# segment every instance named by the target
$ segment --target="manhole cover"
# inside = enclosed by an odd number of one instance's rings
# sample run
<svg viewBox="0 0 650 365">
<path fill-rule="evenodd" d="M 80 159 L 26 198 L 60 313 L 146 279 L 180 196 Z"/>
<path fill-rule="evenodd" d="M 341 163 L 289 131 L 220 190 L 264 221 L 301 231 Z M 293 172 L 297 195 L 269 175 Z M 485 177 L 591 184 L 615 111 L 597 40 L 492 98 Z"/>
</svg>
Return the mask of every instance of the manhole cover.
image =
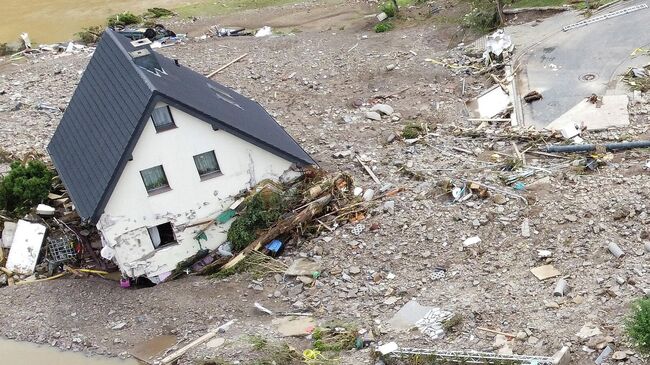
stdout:
<svg viewBox="0 0 650 365">
<path fill-rule="evenodd" d="M 587 73 L 582 75 L 578 78 L 582 81 L 592 81 L 596 79 L 597 79 L 598 76 L 596 74 L 592 73 Z"/>
</svg>

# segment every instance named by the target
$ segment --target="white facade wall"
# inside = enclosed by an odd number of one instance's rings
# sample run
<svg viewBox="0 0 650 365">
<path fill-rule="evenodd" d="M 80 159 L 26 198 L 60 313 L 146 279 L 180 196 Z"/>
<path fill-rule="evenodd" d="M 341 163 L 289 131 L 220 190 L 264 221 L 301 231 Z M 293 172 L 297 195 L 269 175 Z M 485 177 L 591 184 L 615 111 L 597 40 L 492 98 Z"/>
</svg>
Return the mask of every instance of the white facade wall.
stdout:
<svg viewBox="0 0 650 365">
<path fill-rule="evenodd" d="M 233 196 L 265 179 L 276 180 L 291 167 L 292 163 L 224 131 L 214 131 L 211 125 L 179 110 L 170 107 L 177 128 L 160 132 L 156 131 L 150 118 L 132 154 L 133 159 L 127 163 L 97 225 L 103 236 L 106 245 L 114 250 L 116 261 L 124 275 L 131 277 L 146 276 L 156 281 L 157 276 L 173 270 L 180 261 L 193 255 L 201 248 L 214 249 L 225 241 L 230 222 L 221 225 L 215 224 L 205 232 L 209 240 L 201 240 L 201 247 L 194 237 L 202 225 L 189 228 L 183 227 L 218 216 L 234 202 Z M 171 190 L 150 196 L 147 192 L 139 171 L 158 165 L 163 166 Z M 201 181 L 192 156 L 212 150 L 215 152 L 222 175 Z M 172 223 L 177 243 L 155 249 L 147 229 L 168 222 Z"/>
</svg>

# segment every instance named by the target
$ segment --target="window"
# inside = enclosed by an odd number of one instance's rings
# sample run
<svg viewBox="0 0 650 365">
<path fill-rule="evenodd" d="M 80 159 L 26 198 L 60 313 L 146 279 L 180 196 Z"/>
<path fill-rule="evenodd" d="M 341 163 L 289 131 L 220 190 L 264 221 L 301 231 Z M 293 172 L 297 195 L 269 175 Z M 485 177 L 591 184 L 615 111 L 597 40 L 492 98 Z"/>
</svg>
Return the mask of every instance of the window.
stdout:
<svg viewBox="0 0 650 365">
<path fill-rule="evenodd" d="M 170 190 L 168 182 L 162 165 L 160 165 L 144 170 L 140 171 L 141 176 L 148 193 L 150 194 Z"/>
<path fill-rule="evenodd" d="M 210 151 L 194 156 L 193 158 L 199 175 L 202 179 L 214 176 L 220 173 L 220 169 L 214 151 Z"/>
<path fill-rule="evenodd" d="M 153 245 L 156 249 L 176 242 L 173 229 L 172 224 L 168 222 L 163 224 L 153 227 L 148 228 L 151 240 Z"/>
<path fill-rule="evenodd" d="M 170 108 L 169 106 L 165 106 L 154 109 L 151 116 L 155 127 L 157 132 L 159 132 L 175 128 L 176 126 L 173 119 Z"/>
</svg>

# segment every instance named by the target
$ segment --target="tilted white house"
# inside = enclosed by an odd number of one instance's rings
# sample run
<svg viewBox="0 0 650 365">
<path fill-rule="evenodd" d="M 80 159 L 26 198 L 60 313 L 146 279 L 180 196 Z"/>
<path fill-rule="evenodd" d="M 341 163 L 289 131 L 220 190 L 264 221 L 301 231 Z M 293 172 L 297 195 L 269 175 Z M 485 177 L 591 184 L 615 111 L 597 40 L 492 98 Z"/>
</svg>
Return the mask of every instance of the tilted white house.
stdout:
<svg viewBox="0 0 650 365">
<path fill-rule="evenodd" d="M 296 166 L 300 167 L 316 164 L 311 158 L 259 104 L 179 64 L 152 51 L 145 41 L 132 41 L 108 29 L 104 34 L 47 149 L 78 212 L 83 219 L 96 225 L 102 235 L 105 255 L 112 256 L 125 276 L 132 277 L 146 276 L 155 282 L 163 281 L 178 263 L 202 249 L 214 249 L 224 242 L 231 220 L 212 225 L 201 239 L 195 239 L 199 227 L 196 223 L 212 219 L 227 211 L 237 194 L 265 179 L 277 180 L 285 172 Z"/>
</svg>

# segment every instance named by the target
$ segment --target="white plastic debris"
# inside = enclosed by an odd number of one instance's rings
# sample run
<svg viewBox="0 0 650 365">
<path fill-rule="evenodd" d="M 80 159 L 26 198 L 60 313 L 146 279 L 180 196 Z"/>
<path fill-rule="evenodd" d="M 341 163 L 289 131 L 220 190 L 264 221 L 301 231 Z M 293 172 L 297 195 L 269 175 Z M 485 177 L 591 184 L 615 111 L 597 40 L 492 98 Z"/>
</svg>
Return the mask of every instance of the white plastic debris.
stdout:
<svg viewBox="0 0 650 365">
<path fill-rule="evenodd" d="M 272 35 L 272 28 L 268 26 L 265 26 L 261 28 L 256 32 L 255 37 L 263 37 Z"/>
<path fill-rule="evenodd" d="M 36 209 L 36 213 L 39 215 L 44 216 L 53 216 L 55 212 L 55 208 L 44 204 L 39 204 Z"/>
<path fill-rule="evenodd" d="M 487 36 L 486 42 L 486 46 L 484 54 L 484 58 L 488 59 L 490 53 L 491 53 L 497 56 L 501 55 L 504 51 L 509 49 L 512 45 L 512 41 L 511 37 L 504 32 L 503 29 L 499 29 L 491 35 Z"/>
<path fill-rule="evenodd" d="M 388 15 L 384 12 L 380 12 L 382 13 L 379 13 L 376 17 L 379 22 L 380 22 L 388 18 Z"/>
<path fill-rule="evenodd" d="M 396 342 L 391 342 L 384 344 L 385 345 L 378 346 L 376 350 L 383 355 L 389 354 L 390 353 L 396 351 L 399 347 Z"/>
</svg>

